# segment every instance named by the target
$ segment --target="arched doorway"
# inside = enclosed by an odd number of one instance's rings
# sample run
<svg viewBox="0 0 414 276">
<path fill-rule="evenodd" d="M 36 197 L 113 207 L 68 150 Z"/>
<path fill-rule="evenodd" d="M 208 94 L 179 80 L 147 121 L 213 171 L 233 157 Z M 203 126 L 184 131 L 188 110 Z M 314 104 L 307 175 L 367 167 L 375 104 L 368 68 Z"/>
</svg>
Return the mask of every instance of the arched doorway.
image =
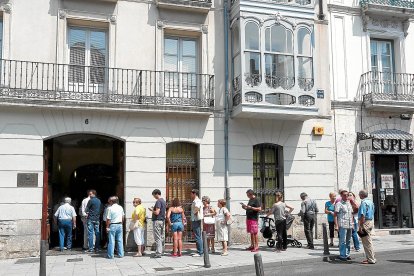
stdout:
<svg viewBox="0 0 414 276">
<path fill-rule="evenodd" d="M 87 190 L 92 189 L 96 190 L 98 198 L 105 204 L 109 196 L 116 195 L 120 198 L 120 203 L 123 204 L 124 200 L 124 142 L 120 140 L 107 136 L 92 134 L 69 134 L 48 139 L 44 141 L 47 176 L 46 180 L 48 192 L 48 217 L 50 226 L 50 237 L 49 235 L 50 248 L 57 246 L 58 242 L 57 228 L 53 223 L 53 216 L 65 196 L 72 197 L 72 203 L 78 215 L 77 222 L 77 227 L 73 235 L 73 247 L 81 247 L 83 243 L 83 228 L 79 213 L 82 200 L 86 197 Z M 103 230 L 102 235 L 106 234 Z"/>
</svg>

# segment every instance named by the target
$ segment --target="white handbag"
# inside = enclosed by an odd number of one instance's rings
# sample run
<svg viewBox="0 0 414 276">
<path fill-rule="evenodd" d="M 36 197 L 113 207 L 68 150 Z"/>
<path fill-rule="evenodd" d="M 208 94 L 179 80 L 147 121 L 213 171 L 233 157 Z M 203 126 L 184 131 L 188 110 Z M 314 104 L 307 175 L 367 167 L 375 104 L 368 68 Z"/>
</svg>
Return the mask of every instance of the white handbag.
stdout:
<svg viewBox="0 0 414 276">
<path fill-rule="evenodd" d="M 215 224 L 215 218 L 213 217 L 204 217 L 204 223 L 207 224 Z"/>
</svg>

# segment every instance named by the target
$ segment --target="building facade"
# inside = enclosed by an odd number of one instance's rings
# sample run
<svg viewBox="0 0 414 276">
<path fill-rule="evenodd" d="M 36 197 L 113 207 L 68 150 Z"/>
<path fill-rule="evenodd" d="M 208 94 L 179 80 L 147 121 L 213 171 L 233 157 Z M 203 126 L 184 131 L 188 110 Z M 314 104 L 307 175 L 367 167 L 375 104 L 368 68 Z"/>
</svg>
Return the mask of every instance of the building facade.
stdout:
<svg viewBox="0 0 414 276">
<path fill-rule="evenodd" d="M 213 206 L 220 198 L 226 198 L 236 221 L 232 226 L 232 237 L 235 242 L 244 242 L 245 218 L 239 202 L 246 202 L 246 189 L 254 188 L 266 209 L 272 205 L 275 191 L 283 190 L 286 200 L 298 210 L 300 203 L 299 194 L 304 191 L 321 204 L 335 185 L 334 131 L 330 114 L 331 89 L 329 67 L 329 23 L 320 11 L 327 10 L 312 1 L 289 1 L 285 2 L 242 0 L 230 2 L 212 1 L 59 0 L 47 1 L 10 1 L 1 1 L 0 152 L 1 258 L 38 255 L 42 221 L 52 249 L 57 243 L 56 230 L 51 221 L 52 215 L 64 196 L 72 197 L 75 207 L 79 206 L 88 189 L 95 188 L 103 202 L 111 195 L 119 196 L 129 218 L 134 197 L 140 197 L 145 207 L 153 205 L 152 190 L 158 187 L 168 202 L 178 196 L 189 213 L 190 189 L 199 188 L 202 195 L 210 196 Z M 190 242 L 193 238 L 188 225 L 183 239 Z M 126 246 L 133 246 L 132 238 L 126 230 Z M 150 223 L 147 245 L 151 244 Z M 75 245 L 81 246 L 78 237 Z"/>
<path fill-rule="evenodd" d="M 414 7 L 412 3 L 402 2 L 368 0 L 366 1 L 329 1 L 328 7 L 329 11 L 332 70 L 332 114 L 334 123 L 337 189 L 343 187 L 356 191 L 363 188 L 368 189 L 377 207 L 375 220 L 377 228 L 384 229 L 406 228 L 413 227 L 413 146 L 413 124 L 412 120 L 413 102 L 413 54 L 410 50 L 414 42 L 413 26 L 409 23 L 413 18 Z"/>
</svg>

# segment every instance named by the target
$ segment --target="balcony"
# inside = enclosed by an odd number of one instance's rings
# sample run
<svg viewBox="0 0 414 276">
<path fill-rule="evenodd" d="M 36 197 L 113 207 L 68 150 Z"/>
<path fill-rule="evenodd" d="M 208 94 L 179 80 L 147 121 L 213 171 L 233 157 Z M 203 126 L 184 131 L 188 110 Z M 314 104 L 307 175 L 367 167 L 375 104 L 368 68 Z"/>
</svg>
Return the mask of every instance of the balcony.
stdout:
<svg viewBox="0 0 414 276">
<path fill-rule="evenodd" d="M 212 4 L 211 0 L 156 0 L 156 5 L 157 3 L 158 8 L 167 9 L 186 11 L 190 11 L 207 14 L 211 8 Z"/>
<path fill-rule="evenodd" d="M 400 73 L 394 73 L 371 71 L 361 75 L 360 84 L 360 91 L 364 103 L 367 109 L 382 111 L 386 111 L 405 112 L 409 111 L 414 112 L 414 74 Z"/>
<path fill-rule="evenodd" d="M 360 3 L 363 13 L 367 14 L 371 14 L 383 16 L 391 16 L 395 18 L 401 18 L 402 20 L 406 19 L 413 18 L 414 14 L 414 1 L 412 0 L 361 0 Z"/>
<path fill-rule="evenodd" d="M 246 74 L 243 79 L 240 75 L 233 80 L 233 107 L 232 116 L 242 118 L 262 118 L 292 120 L 296 120 L 303 121 L 309 119 L 318 115 L 318 109 L 315 105 L 315 95 L 314 82 L 313 78 L 288 77 L 265 75 L 263 83 L 261 75 Z"/>
<path fill-rule="evenodd" d="M 209 114 L 214 108 L 214 76 L 205 74 L 170 72 L 87 66 L 11 60 L 0 60 L 0 103 L 5 104 L 34 105 L 65 107 L 75 107 L 129 110 L 151 110 L 160 112 L 171 111 L 186 113 L 190 112 Z"/>
</svg>

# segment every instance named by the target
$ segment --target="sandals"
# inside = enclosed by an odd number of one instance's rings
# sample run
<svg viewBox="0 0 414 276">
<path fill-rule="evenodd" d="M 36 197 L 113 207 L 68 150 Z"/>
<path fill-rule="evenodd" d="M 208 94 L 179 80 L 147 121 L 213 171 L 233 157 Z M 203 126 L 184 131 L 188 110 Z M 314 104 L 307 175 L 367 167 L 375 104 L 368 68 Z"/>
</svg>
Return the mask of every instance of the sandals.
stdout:
<svg viewBox="0 0 414 276">
<path fill-rule="evenodd" d="M 368 260 L 365 260 L 360 263 L 362 264 L 375 264 L 368 261 Z"/>
</svg>

